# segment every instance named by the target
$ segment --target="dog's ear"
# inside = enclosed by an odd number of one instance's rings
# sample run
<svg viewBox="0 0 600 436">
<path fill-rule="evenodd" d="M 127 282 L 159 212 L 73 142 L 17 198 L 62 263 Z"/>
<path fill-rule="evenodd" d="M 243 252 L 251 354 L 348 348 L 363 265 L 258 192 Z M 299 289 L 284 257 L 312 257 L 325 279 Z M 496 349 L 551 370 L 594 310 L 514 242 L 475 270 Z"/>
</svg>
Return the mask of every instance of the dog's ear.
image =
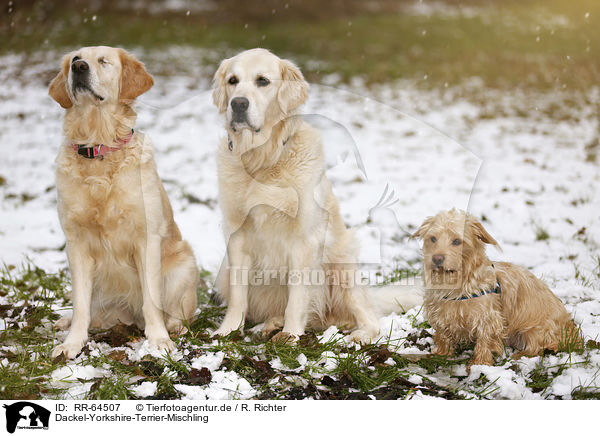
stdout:
<svg viewBox="0 0 600 436">
<path fill-rule="evenodd" d="M 61 69 L 55 78 L 51 82 L 49 86 L 49 95 L 64 108 L 67 109 L 73 106 L 73 104 L 67 90 L 68 82 L 68 75 L 71 55 L 69 54 L 64 57 L 61 64 Z"/>
<path fill-rule="evenodd" d="M 284 114 L 287 114 L 297 108 L 305 102 L 308 97 L 308 84 L 305 80 L 299 68 L 291 62 L 287 60 L 281 60 L 280 63 L 282 82 L 278 91 L 278 101 L 281 109 Z"/>
<path fill-rule="evenodd" d="M 122 69 L 120 81 L 120 85 L 119 100 L 131 101 L 147 91 L 153 86 L 154 82 L 153 78 L 146 70 L 143 63 L 137 60 L 134 56 L 122 49 L 118 49 Z"/>
<path fill-rule="evenodd" d="M 226 111 L 228 102 L 227 101 L 227 96 L 225 78 L 228 69 L 231 61 L 231 59 L 226 59 L 222 61 L 214 75 L 213 80 L 213 90 L 212 95 L 213 101 L 215 105 L 218 109 L 220 114 Z"/>
<path fill-rule="evenodd" d="M 469 216 L 467 220 L 467 224 L 470 230 L 478 239 L 487 244 L 498 246 L 498 242 L 488 233 L 480 222 L 476 219 L 471 216 Z"/>
<path fill-rule="evenodd" d="M 417 230 L 409 237 L 412 238 L 423 238 L 429 229 L 430 229 L 435 217 L 432 216 L 425 219 L 425 220 Z"/>
</svg>

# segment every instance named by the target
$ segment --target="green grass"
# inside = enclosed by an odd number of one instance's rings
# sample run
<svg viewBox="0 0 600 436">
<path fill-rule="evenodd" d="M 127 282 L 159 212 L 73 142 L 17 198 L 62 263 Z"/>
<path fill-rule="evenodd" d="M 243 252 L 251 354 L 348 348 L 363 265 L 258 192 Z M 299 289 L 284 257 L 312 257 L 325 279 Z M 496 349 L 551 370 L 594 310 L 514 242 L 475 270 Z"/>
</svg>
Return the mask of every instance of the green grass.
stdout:
<svg viewBox="0 0 600 436">
<path fill-rule="evenodd" d="M 585 287 L 589 287 L 593 286 L 594 282 L 594 279 L 590 277 L 589 276 L 578 264 L 574 262 L 573 264 L 574 268 L 574 276 L 578 283 Z"/>
<path fill-rule="evenodd" d="M 531 388 L 534 393 L 544 393 L 552 383 L 553 379 L 557 376 L 561 375 L 568 366 L 566 365 L 557 365 L 556 369 L 551 375 L 549 372 L 549 368 L 545 365 L 543 360 L 540 360 L 536 366 L 529 374 L 529 379 L 527 386 Z"/>
<path fill-rule="evenodd" d="M 345 12 L 314 2 L 315 13 L 300 14 L 272 15 L 270 6 L 258 7 L 254 13 L 243 6 L 213 13 L 167 13 L 153 15 L 138 11 L 122 12 L 109 5 L 96 10 L 83 9 L 89 5 L 78 3 L 66 3 L 64 7 L 34 2 L 32 7 L 17 7 L 0 26 L 1 52 L 33 52 L 49 48 L 64 51 L 87 45 L 109 45 L 160 50 L 162 56 L 168 56 L 168 48 L 177 45 L 210 49 L 201 61 L 215 67 L 220 58 L 243 49 L 261 46 L 295 59 L 311 81 L 319 81 L 326 75 L 336 72 L 345 82 L 360 75 L 368 83 L 388 82 L 397 79 L 412 79 L 417 86 L 428 88 L 458 85 L 472 77 L 481 77 L 485 86 L 506 89 L 520 88 L 585 90 L 598 83 L 600 75 L 600 3 L 594 0 L 538 0 L 520 1 L 508 0 L 501 2 L 471 1 L 477 12 L 472 16 L 463 14 L 422 16 L 402 14 L 395 9 L 384 9 L 378 13 L 368 12 L 365 7 L 354 7 Z M 172 74 L 197 64 L 173 55 L 156 73 Z"/>
<path fill-rule="evenodd" d="M 127 380 L 120 377 L 109 377 L 103 379 L 97 380 L 91 387 L 86 399 L 97 400 L 126 400 L 134 397 L 129 389 L 128 390 Z"/>
<path fill-rule="evenodd" d="M 0 353 L 0 359 L 6 358 L 9 365 L 0 365 L 0 399 L 25 399 L 38 398 L 42 395 L 52 396 L 60 394 L 61 389 L 48 386 L 49 375 L 61 365 L 52 362 L 51 354 L 54 335 L 51 323 L 59 318 L 52 308 L 52 303 L 65 304 L 65 289 L 68 283 L 67 275 L 65 269 L 55 274 L 49 274 L 38 268 L 30 266 L 25 269 L 18 271 L 5 268 L 0 271 L 0 295 L 8 297 L 12 303 L 0 306 L 0 316 L 5 328 L 0 331 L 0 343 L 5 347 Z"/>
<path fill-rule="evenodd" d="M 536 241 L 542 241 L 550 239 L 550 235 L 549 234 L 543 227 L 539 226 L 537 226 L 536 229 Z"/>
<path fill-rule="evenodd" d="M 107 330 L 91 330 L 90 341 L 77 361 L 77 365 L 88 365 L 106 370 L 106 375 L 85 381 L 91 385 L 84 397 L 88 399 L 136 399 L 135 386 L 146 381 L 157 383 L 155 399 L 178 399 L 183 395 L 176 389 L 175 384 L 204 386 L 212 380 L 211 370 L 191 368 L 191 360 L 208 352 L 223 352 L 225 357 L 219 370 L 233 371 L 250 382 L 258 399 L 367 399 L 372 398 L 387 399 L 410 398 L 418 393 L 449 399 L 493 398 L 499 388 L 494 381 L 482 377 L 472 383 L 455 373 L 468 361 L 472 349 L 466 348 L 453 357 L 448 358 L 427 354 L 406 355 L 397 353 L 397 346 L 402 344 L 428 351 L 431 338 L 429 325 L 418 313 L 409 316 L 415 331 L 397 343 L 387 342 L 358 347 L 336 338 L 322 344 L 315 332 L 308 332 L 295 344 L 274 343 L 258 334 L 236 332 L 215 342 L 207 333 L 207 328 L 214 329 L 220 322 L 224 313 L 223 308 L 215 305 L 208 293 L 209 272 L 204 271 L 203 276 L 206 281 L 199 291 L 202 303 L 200 316 L 188 327 L 189 332 L 174 337 L 178 350 L 189 350 L 179 361 L 170 355 L 160 358 L 146 356 L 140 361 L 130 361 L 125 350 L 134 342 L 144 340 L 143 332 L 135 327 L 120 325 Z M 51 359 L 51 352 L 56 343 L 52 324 L 59 317 L 52 307 L 70 305 L 67 293 L 69 279 L 65 270 L 50 274 L 32 265 L 22 269 L 4 268 L 0 273 L 0 296 L 10 303 L 0 305 L 1 314 L 6 324 L 0 335 L 0 399 L 31 399 L 68 397 L 68 389 L 84 381 L 52 381 L 52 373 L 68 363 Z M 569 353 L 560 353 L 569 357 L 556 367 L 550 366 L 543 358 L 530 373 L 523 373 L 529 388 L 544 395 L 555 377 L 571 366 L 591 365 L 589 353 L 598 348 L 598 342 L 589 341 L 585 348 L 580 344 L 567 346 Z M 578 385 L 573 392 L 575 398 L 599 398 L 596 384 Z M 96 343 L 114 347 L 110 353 L 96 353 Z M 441 384 L 433 380 L 441 374 L 453 378 L 455 382 Z M 325 367 L 325 354 L 335 361 L 333 367 Z M 497 360 L 497 365 L 506 365 L 511 359 L 504 357 Z M 302 367 L 298 359 L 302 354 L 308 362 Z M 275 360 L 282 363 L 284 370 L 274 365 Z M 513 364 L 515 371 L 520 372 L 519 365 Z"/>
</svg>

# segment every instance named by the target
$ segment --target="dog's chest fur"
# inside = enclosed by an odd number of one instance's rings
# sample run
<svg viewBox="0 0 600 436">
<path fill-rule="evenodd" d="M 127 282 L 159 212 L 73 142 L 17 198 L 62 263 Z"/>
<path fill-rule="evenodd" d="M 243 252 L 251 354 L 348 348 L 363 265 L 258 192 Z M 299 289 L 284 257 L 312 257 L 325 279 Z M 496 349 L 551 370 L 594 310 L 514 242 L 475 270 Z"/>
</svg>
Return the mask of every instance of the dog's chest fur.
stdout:
<svg viewBox="0 0 600 436">
<path fill-rule="evenodd" d="M 278 223 L 285 223 L 287 220 L 284 213 L 271 207 L 266 206 L 269 199 L 265 198 L 265 204 L 250 206 L 249 200 L 255 200 L 250 198 L 253 194 L 252 184 L 255 183 L 283 188 L 287 187 L 282 177 L 282 170 L 279 166 L 265 170 L 261 170 L 254 174 L 248 174 L 241 163 L 228 163 L 229 168 L 223 171 L 228 175 L 221 178 L 221 187 L 220 194 L 222 201 L 222 207 L 224 214 L 226 214 L 229 222 L 253 226 L 257 231 L 263 224 L 264 226 L 266 218 L 272 226 Z M 232 167 L 237 167 L 234 171 Z"/>
<path fill-rule="evenodd" d="M 329 213 L 319 206 L 320 202 L 331 208 L 331 204 L 335 203 L 337 213 L 337 204 L 332 197 L 330 185 L 323 182 L 324 173 L 322 151 L 319 138 L 309 125 L 295 131 L 293 138 L 288 141 L 277 162 L 250 173 L 242 160 L 231 151 L 222 143 L 218 153 L 219 191 L 219 201 L 226 223 L 226 235 L 238 231 L 245 232 L 246 250 L 253 254 L 253 262 L 257 265 L 268 267 L 286 264 L 293 250 L 310 243 L 317 249 L 319 242 L 324 243 Z M 297 209 L 290 213 L 285 207 L 293 204 Z"/>
<path fill-rule="evenodd" d="M 139 160 L 134 149 L 126 149 L 109 154 L 103 159 L 86 159 L 79 156 L 69 147 L 63 147 L 57 159 L 57 188 L 59 199 L 58 206 L 60 218 L 66 233 L 76 233 L 81 238 L 88 234 L 103 241 L 106 248 L 112 247 L 114 252 L 128 251 L 125 246 L 129 245 L 135 236 L 145 231 L 143 210 L 144 202 L 141 187 Z"/>
<path fill-rule="evenodd" d="M 290 140 L 285 147 L 280 160 L 273 164 L 250 173 L 241 159 L 235 155 L 226 147 L 220 147 L 218 159 L 220 205 L 231 230 L 236 230 L 243 225 L 252 227 L 253 231 L 260 231 L 264 225 L 279 227 L 283 231 L 296 226 L 296 221 L 312 210 L 312 204 L 303 204 L 302 192 L 307 189 L 314 193 L 319 170 L 318 165 L 320 154 L 314 146 L 310 147 L 306 145 L 305 136 L 313 139 L 310 134 L 303 131 L 295 133 L 295 140 Z M 298 216 L 294 217 L 284 211 L 284 207 L 278 209 L 275 204 L 274 197 L 265 196 L 261 199 L 255 188 L 257 184 L 269 187 L 274 190 L 292 188 L 300 193 L 297 203 L 298 209 Z M 289 203 L 296 203 L 290 197 Z"/>
<path fill-rule="evenodd" d="M 435 291 L 427 291 L 425 295 L 425 307 L 428 318 L 433 328 L 437 330 L 442 330 L 448 335 L 458 339 L 469 340 L 473 340 L 475 332 L 480 325 L 495 322 L 501 317 L 501 304 L 500 297 L 496 295 L 488 295 L 467 300 L 455 301 L 447 301 L 435 295 Z"/>
</svg>

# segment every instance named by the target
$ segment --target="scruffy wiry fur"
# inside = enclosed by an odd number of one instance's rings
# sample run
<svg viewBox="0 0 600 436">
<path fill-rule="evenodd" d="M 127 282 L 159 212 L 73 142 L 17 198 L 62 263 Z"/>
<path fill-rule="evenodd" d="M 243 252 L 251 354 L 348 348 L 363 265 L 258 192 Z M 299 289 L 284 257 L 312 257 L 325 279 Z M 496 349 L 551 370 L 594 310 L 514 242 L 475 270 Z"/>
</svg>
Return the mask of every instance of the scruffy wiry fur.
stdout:
<svg viewBox="0 0 600 436">
<path fill-rule="evenodd" d="M 63 354 L 68 358 L 76 357 L 87 339 L 88 328 L 108 328 L 119 322 L 136 325 L 144 329 L 150 344 L 160 348 L 173 349 L 174 345 L 167 332 L 183 328 L 184 322 L 192 320 L 196 307 L 196 291 L 199 274 L 191 247 L 183 240 L 173 217 L 171 206 L 157 172 L 150 140 L 137 130 L 130 141 L 102 158 L 86 159 L 72 148 L 73 143 L 114 145 L 129 133 L 135 124 L 136 115 L 131 105 L 134 99 L 152 86 L 152 79 L 140 62 L 123 50 L 107 47 L 86 47 L 64 57 L 62 70 L 50 85 L 50 95 L 67 109 L 64 121 L 64 142 L 60 147 L 57 159 L 56 183 L 58 194 L 58 213 L 67 241 L 66 249 L 73 283 L 73 318 L 59 321 L 58 326 L 66 329 L 70 323 L 70 330 L 65 342 L 54 349 L 53 356 Z M 73 94 L 69 79 L 71 59 L 76 55 L 87 62 L 91 72 L 90 85 L 103 101 L 86 92 Z M 104 64 L 97 63 L 102 57 Z"/>
<path fill-rule="evenodd" d="M 215 104 L 226 116 L 228 137 L 221 141 L 217 153 L 219 188 L 219 202 L 224 218 L 224 231 L 227 244 L 227 259 L 218 275 L 217 288 L 228 304 L 227 314 L 215 335 L 224 335 L 243 327 L 245 319 L 255 322 L 265 322 L 263 332 L 266 336 L 277 328 L 284 327 L 273 339 L 286 340 L 302 335 L 307 327 L 322 329 L 334 324 L 341 327 L 356 328 L 351 337 L 359 341 L 368 341 L 378 333 L 378 322 L 365 288 L 335 280 L 322 285 L 313 282 L 291 283 L 284 270 L 324 272 L 333 276 L 353 275 L 357 266 L 358 249 L 353 232 L 344 225 L 336 198 L 325 174 L 323 150 L 319 133 L 295 113 L 307 97 L 307 84 L 297 66 L 262 49 L 254 49 L 222 62 L 215 75 L 213 94 Z M 231 278 L 236 276 L 236 269 L 275 275 L 269 283 L 232 283 Z M 249 102 L 246 126 L 235 122 L 230 103 L 234 97 L 246 98 Z M 398 295 L 396 308 L 401 304 L 407 309 L 421 302 L 419 295 Z M 271 81 L 269 85 L 260 87 L 255 84 L 256 77 L 266 77 Z"/>
<path fill-rule="evenodd" d="M 426 219 L 413 236 L 423 238 L 423 262 L 425 289 L 425 310 L 430 323 L 435 330 L 434 341 L 437 348 L 436 354 L 452 355 L 458 343 L 475 342 L 474 354 L 467 367 L 479 364 L 494 365 L 493 355 L 503 352 L 504 343 L 519 350 L 513 357 L 530 356 L 542 353 L 544 349 L 558 350 L 562 345 L 581 341 L 578 330 L 561 302 L 543 282 L 524 268 L 505 262 L 490 262 L 485 253 L 485 244 L 499 245 L 473 216 L 454 209 Z M 491 293 L 478 297 L 455 301 L 450 300 L 497 288 L 496 279 L 501 284 L 501 294 Z M 438 266 L 433 262 L 437 256 Z M 439 256 L 443 256 L 442 263 Z"/>
</svg>

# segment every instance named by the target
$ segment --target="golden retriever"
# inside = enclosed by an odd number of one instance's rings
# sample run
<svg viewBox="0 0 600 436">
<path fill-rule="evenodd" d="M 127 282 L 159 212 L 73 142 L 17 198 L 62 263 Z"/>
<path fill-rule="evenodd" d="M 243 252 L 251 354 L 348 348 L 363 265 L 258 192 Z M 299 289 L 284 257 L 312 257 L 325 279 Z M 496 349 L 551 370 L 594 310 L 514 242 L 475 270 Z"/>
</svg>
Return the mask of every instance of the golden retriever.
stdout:
<svg viewBox="0 0 600 436">
<path fill-rule="evenodd" d="M 171 206 L 157 172 L 150 139 L 140 131 L 133 130 L 137 116 L 132 106 L 135 99 L 153 86 L 153 78 L 139 61 L 122 49 L 107 47 L 85 47 L 64 56 L 60 71 L 50 84 L 49 93 L 66 111 L 64 122 L 64 142 L 58 151 L 56 178 L 59 218 L 66 237 L 66 249 L 72 280 L 73 319 L 61 319 L 56 327 L 70 329 L 65 341 L 54 349 L 53 356 L 75 357 L 81 350 L 88 337 L 88 328 L 108 328 L 119 322 L 136 325 L 144 330 L 150 345 L 160 349 L 173 350 L 174 345 L 168 334 L 182 328 L 193 317 L 196 307 L 196 291 L 199 275 L 192 249 L 182 238 L 174 219 Z"/>
<path fill-rule="evenodd" d="M 543 282 L 524 268 L 505 262 L 490 262 L 485 253 L 485 244 L 499 245 L 478 220 L 462 211 L 453 209 L 427 218 L 413 236 L 423 239 L 425 298 L 425 310 L 430 323 L 435 330 L 434 341 L 437 348 L 436 353 L 442 355 L 452 355 L 458 343 L 475 342 L 474 354 L 467 367 L 474 365 L 494 365 L 493 355 L 504 351 L 504 339 L 510 347 L 521 350 L 512 357 L 533 356 L 541 353 L 546 349 L 557 351 L 561 348 L 581 342 L 578 330 L 562 303 Z"/>
<path fill-rule="evenodd" d="M 220 113 L 225 114 L 227 136 L 219 145 L 217 158 L 219 189 L 219 203 L 223 213 L 227 255 L 217 278 L 216 287 L 228 305 L 225 317 L 214 335 L 226 335 L 237 329 L 243 329 L 245 320 L 264 324 L 263 334 L 268 335 L 282 326 L 282 331 L 272 338 L 277 341 L 293 341 L 305 333 L 306 328 L 322 329 L 334 325 L 355 329 L 350 337 L 357 342 L 369 342 L 379 331 L 375 308 L 385 306 L 385 311 L 409 308 L 421 302 L 420 294 L 413 292 L 368 292 L 356 281 L 358 249 L 353 232 L 346 227 L 341 216 L 338 203 L 325 173 L 323 150 L 319 133 L 298 115 L 298 110 L 308 97 L 308 85 L 299 69 L 290 61 L 281 59 L 265 49 L 253 49 L 223 61 L 214 75 L 213 100 Z M 386 297 L 389 304 L 381 304 Z"/>
</svg>

